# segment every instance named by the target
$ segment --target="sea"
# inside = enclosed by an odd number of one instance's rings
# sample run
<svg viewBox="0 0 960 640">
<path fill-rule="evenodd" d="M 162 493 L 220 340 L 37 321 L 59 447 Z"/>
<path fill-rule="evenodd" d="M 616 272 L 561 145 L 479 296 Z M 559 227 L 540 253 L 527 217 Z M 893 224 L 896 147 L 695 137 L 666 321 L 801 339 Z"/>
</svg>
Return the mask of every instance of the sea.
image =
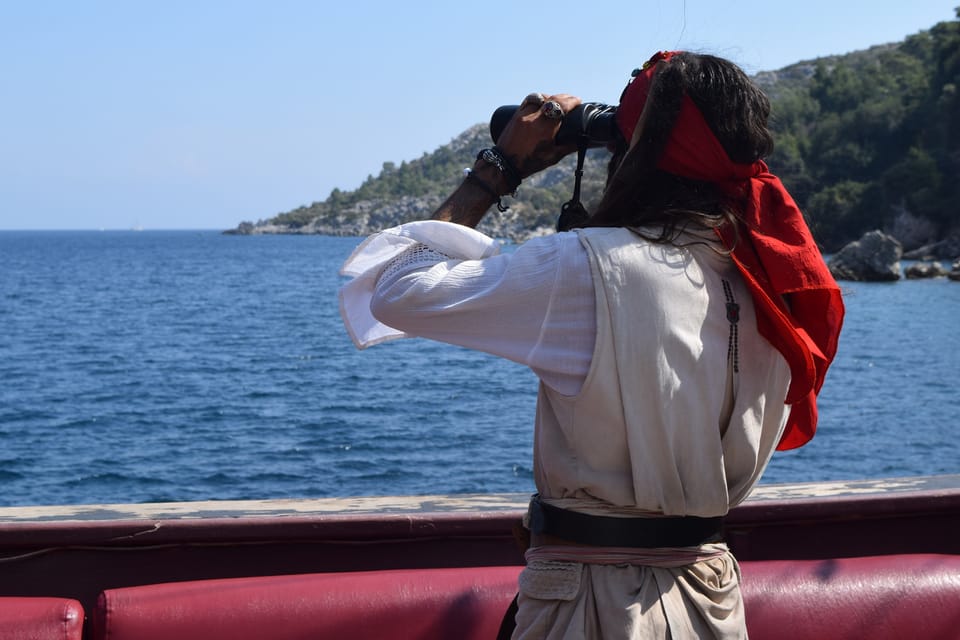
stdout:
<svg viewBox="0 0 960 640">
<path fill-rule="evenodd" d="M 512 492 L 533 491 L 531 455 L 536 378 L 524 367 L 477 352 L 418 339 L 396 341 L 358 352 L 343 329 L 338 309 L 339 267 L 361 239 L 323 236 L 233 236 L 214 231 L 3 231 L 0 242 L 0 506 Z M 960 473 L 960 366 L 960 283 L 939 279 L 884 283 L 842 283 L 848 313 L 838 355 L 820 397 L 820 427 L 813 441 L 800 449 L 776 453 L 762 481 L 767 484 Z"/>
</svg>

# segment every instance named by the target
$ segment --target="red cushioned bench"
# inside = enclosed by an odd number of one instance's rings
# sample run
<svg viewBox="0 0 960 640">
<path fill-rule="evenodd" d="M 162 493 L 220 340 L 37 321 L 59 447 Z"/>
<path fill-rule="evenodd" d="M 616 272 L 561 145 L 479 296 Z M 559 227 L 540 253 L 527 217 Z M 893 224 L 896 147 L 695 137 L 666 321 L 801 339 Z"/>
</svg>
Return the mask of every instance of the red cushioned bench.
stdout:
<svg viewBox="0 0 960 640">
<path fill-rule="evenodd" d="M 960 636 L 960 555 L 915 554 L 803 561 L 755 561 L 742 563 L 742 585 L 750 640 L 811 640 L 818 639 L 841 640 L 957 640 Z"/>
<path fill-rule="evenodd" d="M 299 640 L 309 638 L 343 638 L 354 640 L 373 638 L 488 640 L 495 638 L 504 614 L 514 596 L 520 567 L 486 567 L 480 568 L 393 570 L 211 580 L 164 584 L 108 590 L 101 595 L 93 621 L 94 638 L 116 640 Z"/>
<path fill-rule="evenodd" d="M 379 638 L 480 640 L 494 638 L 514 592 L 520 567 L 480 567 L 474 568 L 399 570 L 262 577 L 173 583 L 109 590 L 101 594 L 94 620 L 94 638 L 100 640 L 175 640 L 345 638 L 359 640 Z M 749 633 L 752 640 L 891 639 L 953 639 L 960 637 L 960 555 L 898 555 L 827 560 L 742 562 L 743 586 Z"/>
<path fill-rule="evenodd" d="M 84 617 L 84 611 L 80 602 L 72 599 L 47 597 L 0 597 L 0 639 L 7 640 L 81 640 Z"/>
</svg>

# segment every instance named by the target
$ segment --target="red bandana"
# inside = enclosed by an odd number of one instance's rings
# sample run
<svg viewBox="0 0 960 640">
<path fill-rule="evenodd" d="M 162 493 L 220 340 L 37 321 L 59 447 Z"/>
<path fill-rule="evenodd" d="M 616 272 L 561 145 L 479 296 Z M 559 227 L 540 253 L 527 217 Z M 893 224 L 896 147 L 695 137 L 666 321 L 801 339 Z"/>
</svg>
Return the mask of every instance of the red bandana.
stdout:
<svg viewBox="0 0 960 640">
<path fill-rule="evenodd" d="M 745 279 L 754 300 L 759 331 L 786 359 L 791 369 L 791 384 L 785 401 L 793 407 L 778 449 L 799 448 L 814 436 L 817 420 L 816 395 L 822 386 L 827 369 L 835 356 L 844 314 L 844 307 L 839 287 L 829 272 L 798 207 L 780 181 L 761 160 L 749 165 L 732 163 L 690 97 L 684 95 L 677 121 L 657 166 L 661 170 L 692 179 L 717 183 L 727 194 L 744 197 L 743 222 L 738 239 L 730 228 L 718 233 L 727 247 L 733 247 L 732 258 Z M 650 59 L 624 90 L 616 115 L 618 127 L 629 142 L 646 100 L 657 62 L 670 59 L 676 52 L 659 52 Z"/>
</svg>

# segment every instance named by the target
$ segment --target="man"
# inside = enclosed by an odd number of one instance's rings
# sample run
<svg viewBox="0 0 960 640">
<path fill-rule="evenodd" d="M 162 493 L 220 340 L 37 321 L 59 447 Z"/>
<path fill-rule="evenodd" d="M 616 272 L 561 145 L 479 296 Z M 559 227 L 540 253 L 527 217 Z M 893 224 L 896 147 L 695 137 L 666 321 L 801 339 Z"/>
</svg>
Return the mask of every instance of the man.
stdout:
<svg viewBox="0 0 960 640">
<path fill-rule="evenodd" d="M 345 323 L 359 347 L 404 335 L 421 336 L 486 351 L 528 365 L 540 378 L 534 445 L 535 496 L 528 514 L 531 544 L 520 583 L 514 638 L 738 638 L 746 635 L 737 564 L 720 537 L 720 519 L 755 487 L 775 449 L 800 446 L 813 436 L 816 423 L 815 397 L 835 353 L 844 310 L 840 295 L 792 199 L 761 159 L 772 150 L 767 97 L 731 62 L 707 55 L 675 52 L 655 54 L 625 88 L 615 115 L 618 133 L 606 188 L 596 211 L 574 230 L 528 241 L 506 256 L 496 252 L 496 243 L 473 230 L 488 209 L 528 176 L 553 164 L 574 149 L 554 143 L 563 115 L 581 103 L 574 96 L 530 94 L 491 149 L 482 151 L 467 178 L 428 221 L 408 224 L 371 237 L 348 260 L 343 273 L 359 276 L 341 292 Z"/>
</svg>

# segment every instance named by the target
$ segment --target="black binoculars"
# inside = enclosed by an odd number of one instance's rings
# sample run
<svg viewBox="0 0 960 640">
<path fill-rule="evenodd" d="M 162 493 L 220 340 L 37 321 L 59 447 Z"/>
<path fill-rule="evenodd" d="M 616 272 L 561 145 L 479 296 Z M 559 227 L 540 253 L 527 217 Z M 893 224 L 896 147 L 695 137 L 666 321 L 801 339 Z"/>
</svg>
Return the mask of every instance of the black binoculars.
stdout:
<svg viewBox="0 0 960 640">
<path fill-rule="evenodd" d="M 585 137 L 588 147 L 600 147 L 612 142 L 617 134 L 617 129 L 615 121 L 616 107 L 600 103 L 587 102 L 581 104 L 564 115 L 560 128 L 555 137 L 556 144 L 561 145 L 577 144 Z M 519 109 L 519 105 L 505 105 L 495 110 L 490 121 L 490 131 L 492 140 L 496 143 L 513 114 Z"/>
</svg>

